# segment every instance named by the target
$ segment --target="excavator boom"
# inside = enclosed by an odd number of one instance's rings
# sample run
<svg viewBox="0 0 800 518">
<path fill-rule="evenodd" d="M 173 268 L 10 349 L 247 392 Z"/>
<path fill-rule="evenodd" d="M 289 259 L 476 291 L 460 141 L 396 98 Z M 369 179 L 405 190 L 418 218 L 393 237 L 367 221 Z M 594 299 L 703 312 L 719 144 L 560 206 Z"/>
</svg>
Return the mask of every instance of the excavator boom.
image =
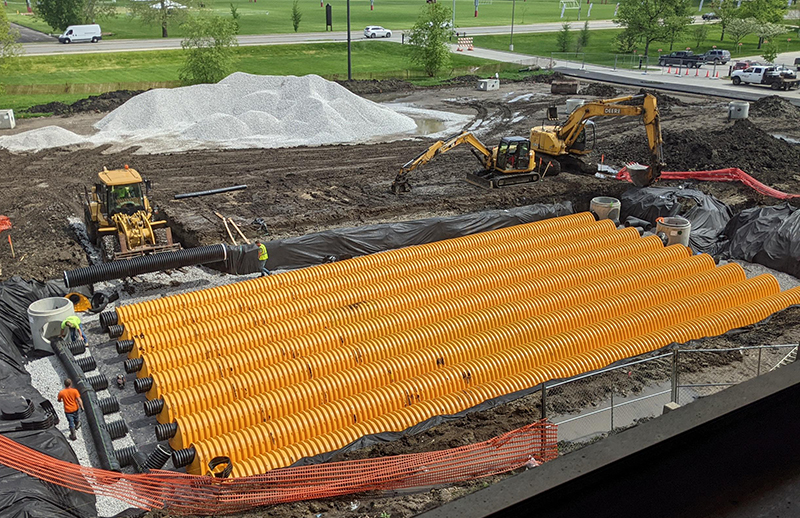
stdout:
<svg viewBox="0 0 800 518">
<path fill-rule="evenodd" d="M 606 117 L 629 116 L 641 117 L 645 126 L 651 157 L 649 168 L 644 175 L 632 179 L 637 186 L 651 185 L 660 175 L 664 165 L 663 150 L 663 141 L 660 124 L 660 118 L 656 98 L 649 93 L 590 102 L 575 109 L 564 124 L 555 132 L 559 141 L 563 142 L 564 151 L 575 154 L 584 154 L 584 150 L 573 150 L 578 139 L 584 132 L 587 121 L 595 117 Z M 623 104 L 641 100 L 641 104 Z"/>
<path fill-rule="evenodd" d="M 486 169 L 490 168 L 492 156 L 492 150 L 488 148 L 476 137 L 471 133 L 465 131 L 447 138 L 448 139 L 438 141 L 432 145 L 415 158 L 404 164 L 400 171 L 397 175 L 392 185 L 392 191 L 396 194 L 410 190 L 408 183 L 407 174 L 419 167 L 426 164 L 436 156 L 446 152 L 462 144 L 468 144 L 479 157 L 479 159 Z"/>
</svg>

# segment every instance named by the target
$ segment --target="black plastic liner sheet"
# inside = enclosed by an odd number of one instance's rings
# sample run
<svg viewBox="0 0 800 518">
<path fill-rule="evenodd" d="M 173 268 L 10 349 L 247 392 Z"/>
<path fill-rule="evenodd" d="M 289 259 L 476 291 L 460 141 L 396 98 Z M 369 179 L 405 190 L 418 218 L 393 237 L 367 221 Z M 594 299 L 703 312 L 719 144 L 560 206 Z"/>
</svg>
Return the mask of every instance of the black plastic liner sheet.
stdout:
<svg viewBox="0 0 800 518">
<path fill-rule="evenodd" d="M 415 245 L 443 240 L 571 214 L 573 210 L 570 202 L 532 205 L 503 210 L 494 210 L 458 216 L 433 218 L 411 221 L 332 230 L 265 243 L 269 254 L 267 266 L 270 270 L 299 268 Z"/>
<path fill-rule="evenodd" d="M 717 255 L 721 252 L 719 237 L 732 216 L 732 212 L 728 206 L 714 197 L 698 190 L 678 187 L 649 187 L 645 188 L 631 188 L 621 196 L 621 222 L 631 216 L 650 222 L 655 226 L 656 219 L 660 217 L 683 216 L 692 223 L 690 238 L 690 246 L 696 252 Z"/>
<path fill-rule="evenodd" d="M 723 232 L 724 236 L 728 240 L 724 253 L 727 257 L 758 263 L 770 268 L 791 274 L 796 277 L 800 277 L 800 209 L 786 203 L 775 206 L 756 207 L 742 211 L 729 221 Z"/>
<path fill-rule="evenodd" d="M 47 402 L 31 384 L 30 377 L 24 367 L 25 355 L 33 350 L 26 308 L 33 302 L 45 297 L 66 295 L 63 285 L 23 280 L 17 276 L 0 284 L 0 393 L 4 405 L 16 398 L 20 401 L 29 400 L 35 409 L 34 417 L 40 414 Z M 46 483 L 7 467 L 0 466 L 0 516 L 7 518 L 70 518 L 96 515 L 94 496 L 65 490 L 55 485 Z M 21 428 L 21 422 L 16 420 L 1 420 L 0 432 L 7 437 L 55 458 L 77 463 L 77 457 L 61 432 L 54 428 L 43 430 L 9 431 Z"/>
</svg>

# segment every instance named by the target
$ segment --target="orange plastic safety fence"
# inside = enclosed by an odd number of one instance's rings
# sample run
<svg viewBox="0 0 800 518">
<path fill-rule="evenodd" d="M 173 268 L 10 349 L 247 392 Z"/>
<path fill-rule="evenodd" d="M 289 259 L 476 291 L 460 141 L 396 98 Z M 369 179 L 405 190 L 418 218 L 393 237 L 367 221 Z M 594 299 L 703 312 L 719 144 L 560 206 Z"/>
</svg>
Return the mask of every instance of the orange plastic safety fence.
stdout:
<svg viewBox="0 0 800 518">
<path fill-rule="evenodd" d="M 295 501 L 328 498 L 365 491 L 406 489 L 451 484 L 506 472 L 523 467 L 532 467 L 557 457 L 557 426 L 546 421 L 540 421 L 482 442 L 447 450 L 273 470 L 263 475 L 226 479 L 156 470 L 149 473 L 131 475 L 82 466 L 52 458 L 0 435 L 0 463 L 47 482 L 76 491 L 115 498 L 142 509 L 169 509 L 172 513 L 216 515 L 238 512 L 255 507 Z"/>
</svg>

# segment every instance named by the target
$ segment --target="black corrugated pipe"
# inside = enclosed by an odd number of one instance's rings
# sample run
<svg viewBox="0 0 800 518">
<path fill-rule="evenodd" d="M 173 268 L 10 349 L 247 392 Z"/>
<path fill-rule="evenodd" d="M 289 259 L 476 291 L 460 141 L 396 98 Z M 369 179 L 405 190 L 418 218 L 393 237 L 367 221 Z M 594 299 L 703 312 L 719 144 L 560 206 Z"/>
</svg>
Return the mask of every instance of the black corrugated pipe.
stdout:
<svg viewBox="0 0 800 518">
<path fill-rule="evenodd" d="M 175 468 L 179 468 L 187 466 L 193 462 L 196 455 L 196 451 L 193 446 L 189 446 L 191 447 L 179 450 L 173 450 L 172 455 L 173 464 Z"/>
<path fill-rule="evenodd" d="M 161 398 L 155 398 L 157 399 L 146 400 L 144 403 L 144 411 L 145 415 L 150 416 L 155 416 L 163 410 L 164 404 L 164 400 Z"/>
<path fill-rule="evenodd" d="M 107 331 L 109 326 L 118 324 L 118 316 L 115 310 L 110 311 L 102 312 L 99 317 L 100 324 L 103 331 Z"/>
<path fill-rule="evenodd" d="M 216 189 L 202 191 L 187 193 L 178 194 L 174 195 L 174 199 L 182 199 L 203 196 L 235 191 L 246 189 L 248 185 L 238 185 L 234 186 Z"/>
<path fill-rule="evenodd" d="M 162 469 L 171 456 L 171 450 L 169 446 L 165 446 L 161 444 L 158 444 L 152 453 L 147 458 L 145 462 L 145 468 L 153 470 L 158 469 Z"/>
<path fill-rule="evenodd" d="M 223 261 L 227 258 L 227 247 L 222 244 L 209 246 L 199 247 L 138 257 L 128 260 L 121 260 L 64 272 L 64 281 L 68 288 L 86 285 L 101 281 L 131 277 L 139 274 Z"/>
<path fill-rule="evenodd" d="M 70 377 L 74 382 L 83 402 L 87 423 L 91 432 L 100 461 L 101 467 L 106 470 L 120 471 L 121 467 L 116 457 L 111 437 L 107 430 L 98 398 L 94 389 L 75 361 L 74 357 L 64 345 L 63 341 L 55 338 L 52 342 L 53 349 Z"/>
</svg>

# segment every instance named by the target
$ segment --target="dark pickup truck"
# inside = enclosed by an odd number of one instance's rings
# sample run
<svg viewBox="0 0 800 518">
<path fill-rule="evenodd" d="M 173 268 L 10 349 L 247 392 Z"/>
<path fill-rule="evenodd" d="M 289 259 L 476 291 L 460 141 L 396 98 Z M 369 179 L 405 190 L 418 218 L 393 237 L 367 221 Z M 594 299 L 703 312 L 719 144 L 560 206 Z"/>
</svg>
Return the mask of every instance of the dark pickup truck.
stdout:
<svg viewBox="0 0 800 518">
<path fill-rule="evenodd" d="M 690 51 L 677 51 L 666 55 L 661 55 L 658 62 L 660 66 L 683 66 L 689 68 L 698 68 L 705 62 L 705 55 L 696 55 Z"/>
</svg>

